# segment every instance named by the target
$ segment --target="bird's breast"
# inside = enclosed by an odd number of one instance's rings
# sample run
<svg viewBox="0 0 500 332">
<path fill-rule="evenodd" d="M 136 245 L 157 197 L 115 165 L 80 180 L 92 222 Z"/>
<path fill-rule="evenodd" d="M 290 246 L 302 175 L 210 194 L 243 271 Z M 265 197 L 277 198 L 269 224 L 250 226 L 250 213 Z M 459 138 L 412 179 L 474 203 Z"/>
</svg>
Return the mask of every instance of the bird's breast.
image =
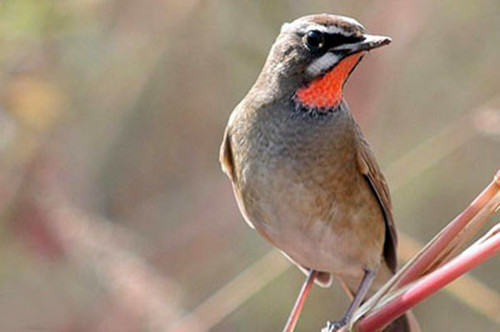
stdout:
<svg viewBox="0 0 500 332">
<path fill-rule="evenodd" d="M 359 260 L 355 257 L 366 243 L 361 243 L 364 239 L 357 235 L 360 224 L 370 218 L 371 211 L 365 207 L 367 197 L 364 193 L 366 184 L 356 167 L 353 137 L 348 126 L 348 119 L 341 119 L 330 126 L 319 125 L 313 126 L 285 124 L 285 128 L 281 127 L 282 123 L 271 128 L 265 126 L 252 128 L 247 128 L 248 132 L 235 135 L 234 140 L 245 151 L 237 158 L 238 179 L 235 189 L 249 220 L 261 234 L 301 265 L 324 271 L 360 271 Z"/>
</svg>

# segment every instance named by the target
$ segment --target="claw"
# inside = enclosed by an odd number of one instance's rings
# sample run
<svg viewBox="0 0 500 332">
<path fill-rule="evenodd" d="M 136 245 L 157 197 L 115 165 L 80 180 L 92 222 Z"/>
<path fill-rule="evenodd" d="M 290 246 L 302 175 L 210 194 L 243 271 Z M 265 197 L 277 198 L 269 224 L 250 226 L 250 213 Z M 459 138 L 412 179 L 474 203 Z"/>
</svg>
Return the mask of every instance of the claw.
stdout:
<svg viewBox="0 0 500 332">
<path fill-rule="evenodd" d="M 320 331 L 323 332 L 333 332 L 337 331 L 341 328 L 347 325 L 347 321 L 346 319 L 342 319 L 338 321 L 327 321 L 326 326 Z"/>
</svg>

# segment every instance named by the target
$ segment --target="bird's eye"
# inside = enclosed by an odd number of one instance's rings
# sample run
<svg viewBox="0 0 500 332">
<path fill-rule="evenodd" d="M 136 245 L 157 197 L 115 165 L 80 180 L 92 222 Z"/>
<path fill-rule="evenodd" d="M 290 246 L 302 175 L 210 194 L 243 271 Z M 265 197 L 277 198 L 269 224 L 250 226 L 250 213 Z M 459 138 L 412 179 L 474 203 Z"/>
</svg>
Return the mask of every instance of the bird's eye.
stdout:
<svg viewBox="0 0 500 332">
<path fill-rule="evenodd" d="M 325 39 L 324 34 L 316 30 L 312 30 L 308 32 L 307 32 L 304 38 L 304 41 L 307 48 L 311 51 L 316 51 L 321 49 L 325 44 Z"/>
</svg>

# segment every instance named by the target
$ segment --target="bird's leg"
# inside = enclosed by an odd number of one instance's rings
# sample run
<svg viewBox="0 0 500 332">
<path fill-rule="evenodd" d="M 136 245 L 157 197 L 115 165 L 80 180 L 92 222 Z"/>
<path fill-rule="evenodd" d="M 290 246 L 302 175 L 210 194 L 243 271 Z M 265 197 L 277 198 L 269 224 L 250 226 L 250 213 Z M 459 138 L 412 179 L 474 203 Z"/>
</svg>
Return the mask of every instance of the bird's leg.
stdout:
<svg viewBox="0 0 500 332">
<path fill-rule="evenodd" d="M 346 326 L 350 321 L 352 317 L 354 312 L 360 305 L 369 289 L 372 282 L 375 276 L 375 271 L 374 271 L 365 268 L 364 272 L 365 272 L 355 296 L 350 305 L 346 311 L 343 317 L 338 321 L 328 321 L 326 325 L 322 330 L 322 332 L 332 332 L 336 331 L 342 327 Z"/>
<path fill-rule="evenodd" d="M 282 332 L 293 332 L 298 320 L 304 304 L 309 292 L 312 285 L 314 281 L 318 274 L 317 271 L 311 269 L 303 284 L 286 324 Z"/>
</svg>

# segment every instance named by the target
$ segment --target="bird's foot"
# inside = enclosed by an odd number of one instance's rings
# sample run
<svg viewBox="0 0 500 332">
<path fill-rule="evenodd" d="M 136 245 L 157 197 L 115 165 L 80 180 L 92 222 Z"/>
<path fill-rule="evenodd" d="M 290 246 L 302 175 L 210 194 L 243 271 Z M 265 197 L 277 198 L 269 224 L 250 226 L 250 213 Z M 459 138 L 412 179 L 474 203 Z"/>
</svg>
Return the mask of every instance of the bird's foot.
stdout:
<svg viewBox="0 0 500 332">
<path fill-rule="evenodd" d="M 333 332 L 337 331 L 341 328 L 347 325 L 348 321 L 347 318 L 344 318 L 338 321 L 327 321 L 326 326 L 320 331 L 323 332 Z"/>
</svg>

